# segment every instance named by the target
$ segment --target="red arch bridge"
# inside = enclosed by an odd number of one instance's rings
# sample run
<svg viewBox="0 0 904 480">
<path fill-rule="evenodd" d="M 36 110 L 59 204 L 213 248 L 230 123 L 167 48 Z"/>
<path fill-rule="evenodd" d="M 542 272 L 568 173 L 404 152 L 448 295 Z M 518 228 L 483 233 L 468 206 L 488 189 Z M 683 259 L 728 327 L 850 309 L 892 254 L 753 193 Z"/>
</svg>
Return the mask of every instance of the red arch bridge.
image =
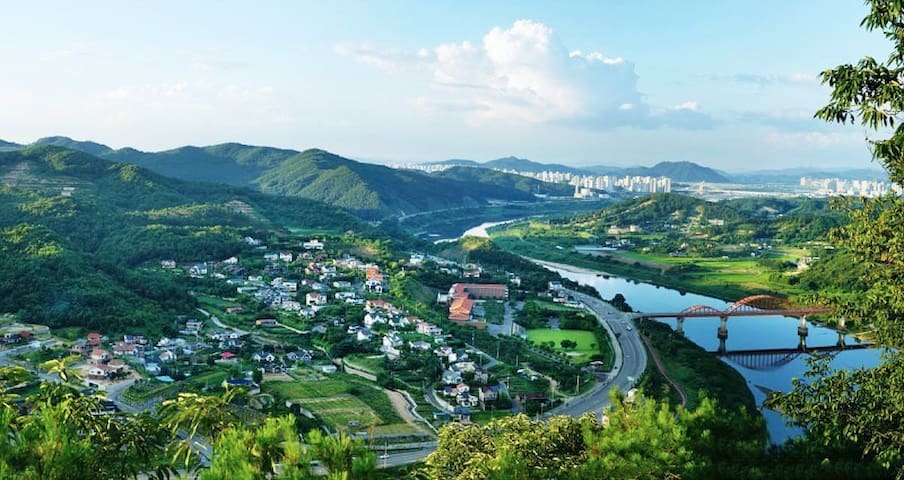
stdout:
<svg viewBox="0 0 904 480">
<path fill-rule="evenodd" d="M 797 348 L 793 350 L 784 349 L 732 352 L 732 354 L 744 354 L 748 356 L 773 354 L 782 355 L 799 354 L 818 350 L 813 348 L 808 349 L 806 343 L 808 332 L 806 320 L 809 315 L 829 314 L 833 311 L 823 306 L 799 306 L 788 300 L 768 295 L 753 295 L 735 302 L 723 310 L 706 305 L 694 305 L 679 312 L 637 313 L 633 317 L 637 319 L 675 318 L 677 320 L 676 331 L 680 334 L 684 334 L 684 321 L 688 319 L 717 317 L 721 320 L 717 332 L 720 343 L 717 354 L 728 355 L 726 348 L 726 341 L 728 337 L 728 318 L 735 317 L 778 316 L 796 317 L 800 319 L 797 329 L 800 342 Z M 846 346 L 845 341 L 845 328 L 844 319 L 840 318 L 837 325 L 838 333 L 838 343 L 831 347 L 819 347 L 819 350 L 831 349 L 832 351 L 849 348 L 865 348 L 865 346 Z M 784 363 L 789 363 L 792 359 Z"/>
</svg>

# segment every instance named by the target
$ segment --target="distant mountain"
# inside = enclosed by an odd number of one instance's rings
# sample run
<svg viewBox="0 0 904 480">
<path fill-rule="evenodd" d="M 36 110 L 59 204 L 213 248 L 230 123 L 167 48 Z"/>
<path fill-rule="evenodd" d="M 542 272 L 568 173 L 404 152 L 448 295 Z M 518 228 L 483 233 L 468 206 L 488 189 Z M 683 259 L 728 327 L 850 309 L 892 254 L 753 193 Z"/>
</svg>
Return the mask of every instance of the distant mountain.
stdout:
<svg viewBox="0 0 904 480">
<path fill-rule="evenodd" d="M 79 151 L 96 156 L 100 156 L 112 152 L 113 149 L 105 145 L 90 141 L 80 141 L 74 140 L 68 137 L 60 136 L 53 136 L 39 139 L 31 145 L 49 145 L 62 147 Z"/>
<path fill-rule="evenodd" d="M 483 162 L 471 160 L 459 159 L 453 159 L 436 162 L 428 162 L 423 165 L 458 166 L 464 166 L 491 169 L 508 170 L 512 170 L 520 172 L 537 173 L 548 171 L 566 172 L 576 174 L 588 174 L 588 171 L 582 169 L 559 164 L 546 164 L 511 156 Z"/>
<path fill-rule="evenodd" d="M 385 166 L 354 161 L 322 150 L 299 151 L 230 143 L 204 147 L 188 146 L 160 152 L 145 152 L 130 148 L 116 150 L 91 142 L 80 142 L 64 137 L 41 139 L 41 143 L 57 144 L 88 153 L 95 152 L 101 158 L 145 167 L 159 174 L 190 181 L 200 181 L 252 187 L 271 194 L 302 197 L 340 207 L 370 220 L 425 211 L 485 204 L 488 200 L 529 201 L 536 199 L 529 191 L 518 189 L 508 180 L 497 186 L 493 182 L 434 177 L 419 172 L 393 169 Z"/>
<path fill-rule="evenodd" d="M 423 211 L 479 205 L 491 200 L 528 201 L 535 199 L 532 194 L 509 186 L 431 176 L 417 171 L 394 169 L 379 165 L 358 162 L 318 149 L 311 149 L 289 158 L 263 174 L 255 182 L 262 191 L 279 195 L 298 196 L 318 200 L 350 210 L 363 217 L 374 219 L 394 215 L 402 215 Z"/>
<path fill-rule="evenodd" d="M 431 176 L 452 179 L 472 184 L 476 183 L 485 184 L 491 187 L 505 187 L 532 194 L 544 194 L 554 196 L 571 196 L 574 190 L 573 186 L 566 184 L 560 184 L 545 182 L 528 177 L 494 170 L 488 171 L 482 168 L 456 166 L 433 174 Z"/>
<path fill-rule="evenodd" d="M 481 167 L 484 165 L 479 162 L 473 160 L 459 159 L 451 159 L 443 161 L 431 162 L 427 163 L 428 165 L 449 166 L 460 166 L 477 167 Z"/>
<path fill-rule="evenodd" d="M 586 175 L 588 171 L 577 168 L 559 164 L 546 164 L 511 156 L 485 162 L 483 165 L 488 168 L 508 170 L 513 170 L 523 172 L 540 173 L 546 171 L 555 171 Z"/>
<path fill-rule="evenodd" d="M 16 143 L 4 141 L 5 140 L 0 139 L 0 151 L 5 151 L 18 149 L 23 147 L 24 146 Z"/>
<path fill-rule="evenodd" d="M 704 167 L 692 162 L 683 161 L 681 162 L 661 162 L 651 167 L 640 167 L 618 168 L 614 171 L 606 172 L 601 169 L 606 167 L 595 167 L 592 169 L 602 175 L 618 175 L 663 177 L 668 177 L 676 182 L 698 182 L 721 183 L 729 183 L 731 180 L 718 172 L 708 167 Z"/>
</svg>

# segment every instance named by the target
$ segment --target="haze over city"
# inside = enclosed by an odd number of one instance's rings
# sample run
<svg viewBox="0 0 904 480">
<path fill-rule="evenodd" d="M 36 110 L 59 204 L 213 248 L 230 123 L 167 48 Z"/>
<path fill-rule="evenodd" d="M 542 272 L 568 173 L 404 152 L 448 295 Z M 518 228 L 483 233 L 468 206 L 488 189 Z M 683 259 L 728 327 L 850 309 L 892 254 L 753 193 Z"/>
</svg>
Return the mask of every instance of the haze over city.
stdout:
<svg viewBox="0 0 904 480">
<path fill-rule="evenodd" d="M 433 161 L 454 158 L 485 160 L 510 155 L 571 165 L 640 165 L 686 160 L 730 171 L 799 166 L 868 166 L 869 155 L 863 129 L 828 125 L 811 117 L 826 101 L 829 89 L 819 84 L 819 71 L 872 54 L 883 59 L 882 35 L 865 33 L 854 20 L 868 11 L 860 2 L 830 1 L 683 4 L 664 2 L 472 3 L 275 2 L 262 5 L 215 2 L 128 4 L 118 2 L 6 4 L 0 47 L 5 72 L 0 78 L 0 138 L 25 144 L 52 134 L 151 151 L 231 141 L 298 149 L 319 147 L 353 158 L 381 163 Z"/>
</svg>

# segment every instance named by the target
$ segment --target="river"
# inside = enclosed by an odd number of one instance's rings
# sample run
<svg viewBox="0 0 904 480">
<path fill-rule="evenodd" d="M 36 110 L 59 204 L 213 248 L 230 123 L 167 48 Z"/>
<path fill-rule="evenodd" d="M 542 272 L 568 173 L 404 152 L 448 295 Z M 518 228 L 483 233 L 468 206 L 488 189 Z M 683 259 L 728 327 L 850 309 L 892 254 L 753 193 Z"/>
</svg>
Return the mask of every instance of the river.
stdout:
<svg viewBox="0 0 904 480">
<path fill-rule="evenodd" d="M 567 278 L 585 285 L 592 285 L 605 298 L 611 298 L 617 293 L 622 293 L 634 310 L 642 312 L 678 312 L 693 305 L 707 305 L 720 309 L 727 307 L 729 303 L 710 297 L 689 293 L 684 293 L 668 288 L 612 276 L 606 277 L 556 268 L 547 267 Z M 726 347 L 727 351 L 778 348 L 795 348 L 799 341 L 797 331 L 798 319 L 786 317 L 773 316 L 769 317 L 731 317 L 728 321 L 728 336 Z M 744 376 L 759 405 L 765 400 L 767 391 L 790 391 L 792 379 L 803 375 L 806 370 L 805 355 L 796 355 L 788 362 L 772 368 L 760 369 L 749 368 L 729 360 L 724 360 Z M 687 318 L 684 323 L 685 335 L 691 340 L 709 351 L 716 351 L 720 345 L 716 334 L 719 324 L 719 318 Z M 831 363 L 834 368 L 845 369 L 876 366 L 880 361 L 881 352 L 873 349 L 838 352 Z M 776 412 L 768 409 L 762 409 L 772 441 L 778 443 L 800 433 L 797 429 L 787 426 L 784 418 Z M 835 345 L 839 336 L 834 330 L 809 323 L 807 345 L 811 347 Z M 856 339 L 849 336 L 845 338 L 848 344 L 857 343 Z M 663 320 L 674 328 L 676 320 Z"/>
</svg>

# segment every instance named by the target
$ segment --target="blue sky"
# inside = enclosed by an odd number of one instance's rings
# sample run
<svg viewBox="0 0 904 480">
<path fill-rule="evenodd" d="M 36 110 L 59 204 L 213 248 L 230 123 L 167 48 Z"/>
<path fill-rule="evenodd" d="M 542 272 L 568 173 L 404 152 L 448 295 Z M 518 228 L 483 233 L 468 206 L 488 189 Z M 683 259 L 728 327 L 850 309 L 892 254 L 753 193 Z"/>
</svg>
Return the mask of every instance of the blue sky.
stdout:
<svg viewBox="0 0 904 480">
<path fill-rule="evenodd" d="M 413 162 L 459 158 L 484 160 L 511 155 L 573 165 L 649 165 L 664 160 L 688 160 L 731 171 L 798 166 L 872 166 L 862 127 L 826 125 L 810 117 L 829 97 L 817 77 L 820 70 L 870 54 L 884 59 L 888 47 L 880 34 L 863 32 L 858 26 L 867 9 L 860 1 L 599 1 L 583 2 L 347 2 L 81 2 L 5 2 L 0 41 L 0 139 L 27 143 L 43 136 L 58 135 L 150 150 L 233 141 L 300 149 L 320 147 L 354 158 L 383 162 Z"/>
</svg>

